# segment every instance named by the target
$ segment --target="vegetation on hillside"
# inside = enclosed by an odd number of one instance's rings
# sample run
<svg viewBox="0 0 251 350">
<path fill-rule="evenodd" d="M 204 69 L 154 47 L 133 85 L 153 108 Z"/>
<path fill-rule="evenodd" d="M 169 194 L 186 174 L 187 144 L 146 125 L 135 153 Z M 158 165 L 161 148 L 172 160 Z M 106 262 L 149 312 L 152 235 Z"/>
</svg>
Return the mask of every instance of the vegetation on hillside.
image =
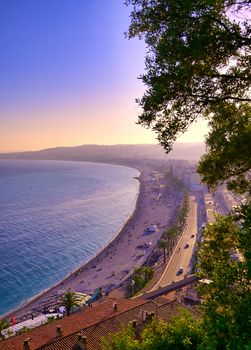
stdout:
<svg viewBox="0 0 251 350">
<path fill-rule="evenodd" d="M 136 294 L 138 291 L 145 287 L 148 282 L 152 279 L 153 275 L 153 269 L 149 266 L 142 266 L 140 267 L 135 269 L 133 275 L 132 274 L 131 293 L 132 295 Z"/>
<path fill-rule="evenodd" d="M 250 273 L 251 231 L 251 215 L 250 206 L 242 208 L 237 216 L 218 217 L 217 222 L 212 225 L 208 225 L 204 233 L 204 241 L 199 252 L 199 275 L 207 280 L 211 283 L 200 286 L 200 291 L 203 297 L 201 305 L 202 319 L 211 344 L 215 349 L 244 349 L 251 345 L 251 296 Z M 237 225 L 237 221 L 244 216 L 244 220 L 241 225 Z M 247 208 L 249 213 L 245 212 Z"/>
<path fill-rule="evenodd" d="M 122 331 L 116 334 L 110 334 L 102 339 L 102 350 L 173 350 L 175 349 L 180 350 L 205 349 L 203 347 L 207 342 L 203 328 L 200 320 L 195 320 L 188 312 L 183 310 L 180 315 L 172 318 L 168 323 L 161 321 L 156 321 L 155 319 L 151 322 L 147 323 L 142 331 L 140 340 L 132 325 L 123 328 Z"/>
<path fill-rule="evenodd" d="M 167 324 L 156 321 L 146 327 L 138 339 L 131 328 L 111 339 L 106 349 L 251 349 L 251 204 L 249 195 L 251 191 L 251 108 L 250 103 L 251 63 L 251 27 L 250 22 L 251 2 L 243 0 L 222 0 L 218 1 L 202 0 L 191 1 L 175 0 L 126 0 L 127 5 L 132 5 L 131 22 L 128 33 L 129 38 L 137 36 L 144 38 L 148 49 L 146 60 L 146 73 L 140 77 L 148 88 L 144 95 L 138 102 L 143 109 L 138 122 L 144 126 L 150 127 L 157 133 L 159 141 L 168 152 L 171 148 L 173 141 L 197 119 L 202 117 L 207 119 L 211 129 L 206 139 L 207 153 L 202 157 L 198 168 L 203 180 L 212 189 L 225 180 L 231 189 L 247 195 L 247 203 L 241 206 L 236 214 L 225 217 L 218 217 L 215 223 L 206 228 L 203 242 L 200 248 L 198 270 L 200 276 L 207 279 L 209 283 L 200 288 L 202 299 L 200 320 L 190 320 L 182 315 Z"/>
</svg>

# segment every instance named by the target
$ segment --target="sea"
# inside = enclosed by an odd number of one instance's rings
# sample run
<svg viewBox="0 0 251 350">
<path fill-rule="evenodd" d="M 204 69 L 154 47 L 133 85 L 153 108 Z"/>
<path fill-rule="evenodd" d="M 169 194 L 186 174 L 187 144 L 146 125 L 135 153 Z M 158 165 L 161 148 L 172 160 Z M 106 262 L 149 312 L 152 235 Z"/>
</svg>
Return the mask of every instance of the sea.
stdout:
<svg viewBox="0 0 251 350">
<path fill-rule="evenodd" d="M 70 273 L 89 260 L 114 238 L 132 213 L 135 207 L 139 190 L 138 171 L 132 168 L 121 166 L 96 163 L 64 161 L 6 160 L 0 160 L 0 315 L 4 314 L 39 293 L 63 279 Z"/>
</svg>

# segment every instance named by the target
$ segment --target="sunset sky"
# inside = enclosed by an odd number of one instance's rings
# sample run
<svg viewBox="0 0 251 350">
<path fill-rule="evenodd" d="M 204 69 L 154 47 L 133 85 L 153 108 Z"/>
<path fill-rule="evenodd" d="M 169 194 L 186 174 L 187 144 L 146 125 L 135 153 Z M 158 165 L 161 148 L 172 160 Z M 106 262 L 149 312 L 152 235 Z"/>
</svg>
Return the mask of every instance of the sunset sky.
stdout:
<svg viewBox="0 0 251 350">
<path fill-rule="evenodd" d="M 0 41 L 1 45 L 0 68 L 0 152 L 31 150 L 59 146 L 71 146 L 84 144 L 155 143 L 155 134 L 135 124 L 140 111 L 134 99 L 142 96 L 145 87 L 137 77 L 144 71 L 145 47 L 143 41 L 125 39 L 124 33 L 129 26 L 129 9 L 124 6 L 122 0 L 22 0 L 0 1 Z M 205 124 L 199 124 L 179 140 L 190 142 L 201 142 L 206 132 Z"/>
</svg>

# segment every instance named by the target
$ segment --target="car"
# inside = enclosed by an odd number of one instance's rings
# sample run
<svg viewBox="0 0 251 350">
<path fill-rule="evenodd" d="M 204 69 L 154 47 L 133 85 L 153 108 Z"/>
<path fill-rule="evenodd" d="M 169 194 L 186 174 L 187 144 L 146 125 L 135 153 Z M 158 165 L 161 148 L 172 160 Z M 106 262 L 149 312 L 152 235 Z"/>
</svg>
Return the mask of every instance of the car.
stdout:
<svg viewBox="0 0 251 350">
<path fill-rule="evenodd" d="M 182 272 L 184 271 L 183 267 L 180 267 L 177 273 L 178 274 L 184 273 Z"/>
<path fill-rule="evenodd" d="M 184 248 L 188 248 L 189 247 L 189 243 L 186 243 L 184 247 Z"/>
<path fill-rule="evenodd" d="M 195 235 L 193 234 L 192 233 L 191 238 L 194 238 Z"/>
</svg>

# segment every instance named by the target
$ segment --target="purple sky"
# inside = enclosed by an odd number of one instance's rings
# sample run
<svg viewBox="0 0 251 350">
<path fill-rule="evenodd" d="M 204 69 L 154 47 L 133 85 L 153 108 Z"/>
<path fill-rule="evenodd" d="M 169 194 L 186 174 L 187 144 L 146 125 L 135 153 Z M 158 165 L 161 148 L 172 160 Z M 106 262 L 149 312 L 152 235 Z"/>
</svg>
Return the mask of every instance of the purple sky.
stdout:
<svg viewBox="0 0 251 350">
<path fill-rule="evenodd" d="M 120 143 L 155 143 L 155 136 L 149 131 L 135 124 L 139 110 L 134 100 L 142 95 L 144 88 L 138 77 L 144 70 L 145 47 L 143 41 L 125 39 L 124 34 L 129 24 L 129 9 L 124 6 L 122 0 L 9 0 L 0 2 L 0 41 L 1 45 L 0 66 L 0 151 L 30 150 L 57 146 L 70 146 L 89 143 L 109 144 Z"/>
</svg>

